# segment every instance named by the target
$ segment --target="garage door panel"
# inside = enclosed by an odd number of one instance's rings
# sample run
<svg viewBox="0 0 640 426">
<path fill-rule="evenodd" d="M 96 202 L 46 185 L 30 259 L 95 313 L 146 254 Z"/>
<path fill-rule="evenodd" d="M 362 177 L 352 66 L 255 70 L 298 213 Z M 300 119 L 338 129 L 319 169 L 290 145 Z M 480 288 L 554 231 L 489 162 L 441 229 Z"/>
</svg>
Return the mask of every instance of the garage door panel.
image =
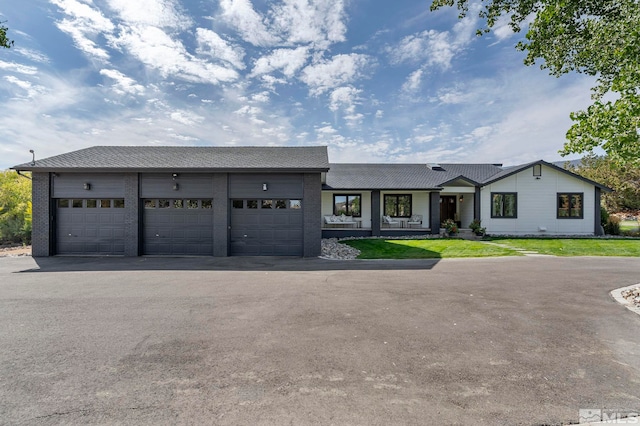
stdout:
<svg viewBox="0 0 640 426">
<path fill-rule="evenodd" d="M 251 205 L 255 205 L 254 199 L 237 200 L 231 200 L 231 213 L 230 250 L 232 255 L 259 256 L 301 256 L 303 252 L 303 225 L 302 217 L 303 213 L 301 209 L 279 208 L 246 208 Z M 271 200 L 264 202 L 258 199 L 258 205 L 282 206 L 284 204 Z M 287 199 L 285 205 L 290 205 Z"/>
<path fill-rule="evenodd" d="M 124 245 L 125 226 L 123 209 L 111 209 L 112 201 L 109 202 L 109 207 L 98 207 L 92 198 L 92 207 L 86 207 L 89 203 L 87 199 L 59 200 L 55 201 L 58 206 L 56 210 L 56 250 L 57 254 L 98 255 L 124 255 Z"/>
<path fill-rule="evenodd" d="M 184 200 L 172 200 L 167 208 L 157 208 L 158 203 L 146 202 L 152 200 L 144 200 L 145 209 L 143 215 L 143 254 L 158 255 L 213 255 L 213 209 L 199 207 L 203 204 L 196 199 L 192 205 L 199 208 L 183 208 L 188 203 Z"/>
</svg>

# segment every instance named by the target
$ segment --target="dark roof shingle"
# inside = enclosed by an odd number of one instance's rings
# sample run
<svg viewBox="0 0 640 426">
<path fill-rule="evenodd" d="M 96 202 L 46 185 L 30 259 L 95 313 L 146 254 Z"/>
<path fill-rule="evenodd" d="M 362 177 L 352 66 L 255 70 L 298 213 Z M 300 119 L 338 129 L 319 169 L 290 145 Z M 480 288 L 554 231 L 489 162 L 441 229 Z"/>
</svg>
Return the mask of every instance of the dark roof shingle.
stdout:
<svg viewBox="0 0 640 426">
<path fill-rule="evenodd" d="M 138 170 L 142 171 L 161 170 L 191 170 L 195 171 L 222 170 L 266 170 L 270 169 L 289 170 L 305 170 L 326 171 L 329 166 L 326 146 L 300 147 L 222 147 L 130 146 L 97 146 L 37 160 L 35 164 L 26 163 L 13 167 L 18 170 L 52 171 L 59 170 L 114 170 Z"/>
</svg>

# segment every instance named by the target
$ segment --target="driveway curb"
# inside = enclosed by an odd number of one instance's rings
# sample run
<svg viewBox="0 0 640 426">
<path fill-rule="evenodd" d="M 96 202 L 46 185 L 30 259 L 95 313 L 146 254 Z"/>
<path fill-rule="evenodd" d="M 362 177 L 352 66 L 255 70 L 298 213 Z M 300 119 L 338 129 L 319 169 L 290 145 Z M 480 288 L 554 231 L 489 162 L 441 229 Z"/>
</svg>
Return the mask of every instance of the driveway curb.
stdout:
<svg viewBox="0 0 640 426">
<path fill-rule="evenodd" d="M 632 285 L 612 290 L 610 294 L 613 299 L 633 312 L 640 315 L 640 308 L 636 306 L 632 303 L 627 300 L 622 296 L 622 292 L 626 290 L 635 288 L 640 287 L 640 283 Z"/>
</svg>

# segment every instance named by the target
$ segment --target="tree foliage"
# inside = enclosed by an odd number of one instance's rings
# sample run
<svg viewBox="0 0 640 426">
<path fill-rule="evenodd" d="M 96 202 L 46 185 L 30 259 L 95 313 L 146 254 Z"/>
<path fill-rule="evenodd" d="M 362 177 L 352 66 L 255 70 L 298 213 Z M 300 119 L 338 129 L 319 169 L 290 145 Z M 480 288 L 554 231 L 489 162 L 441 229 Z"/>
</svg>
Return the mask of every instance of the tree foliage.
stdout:
<svg viewBox="0 0 640 426">
<path fill-rule="evenodd" d="M 29 243 L 31 239 L 32 205 L 31 202 L 31 180 L 19 175 L 14 171 L 7 170 L 0 172 L 0 242 L 14 242 Z"/>
<path fill-rule="evenodd" d="M 599 182 L 615 190 L 610 193 L 603 192 L 602 197 L 602 203 L 608 212 L 618 212 L 630 210 L 640 210 L 640 168 L 630 163 L 622 165 L 618 164 L 610 158 L 599 156 L 591 155 L 583 158 L 579 166 L 569 166 L 570 170 L 589 179 Z"/>
<path fill-rule="evenodd" d="M 540 59 L 542 68 L 557 77 L 570 72 L 577 72 L 596 77 L 596 84 L 592 89 L 593 104 L 585 110 L 572 113 L 570 118 L 575 122 L 567 133 L 567 140 L 561 154 L 591 152 L 599 146 L 606 151 L 610 160 L 620 164 L 640 161 L 640 2 L 632 0 L 481 0 L 482 7 L 478 15 L 485 23 L 479 34 L 489 32 L 501 18 L 508 18 L 510 27 L 517 32 L 528 24 L 525 40 L 518 43 L 517 48 L 526 52 L 525 65 L 533 65 Z M 434 0 L 430 9 L 435 10 L 445 6 L 457 6 L 462 19 L 469 11 L 469 0 Z"/>
<path fill-rule="evenodd" d="M 0 47 L 9 48 L 14 45 L 14 41 L 7 38 L 7 35 L 8 27 L 5 26 L 4 23 L 0 23 Z"/>
</svg>

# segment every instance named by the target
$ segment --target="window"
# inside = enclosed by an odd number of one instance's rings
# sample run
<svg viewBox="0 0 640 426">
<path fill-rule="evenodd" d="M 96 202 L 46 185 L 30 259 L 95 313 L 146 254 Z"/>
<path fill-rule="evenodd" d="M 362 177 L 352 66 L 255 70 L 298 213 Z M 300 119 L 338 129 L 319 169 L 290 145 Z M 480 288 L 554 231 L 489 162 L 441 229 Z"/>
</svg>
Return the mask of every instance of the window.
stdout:
<svg viewBox="0 0 640 426">
<path fill-rule="evenodd" d="M 261 207 L 263 209 L 272 209 L 273 200 L 262 200 Z"/>
<path fill-rule="evenodd" d="M 201 201 L 201 205 L 203 209 L 212 209 L 212 199 L 204 199 Z"/>
<path fill-rule="evenodd" d="M 340 215 L 344 214 L 346 216 L 361 217 L 361 194 L 336 194 L 333 196 L 334 202 L 334 215 Z"/>
<path fill-rule="evenodd" d="M 110 208 L 111 206 L 111 200 L 100 200 L 100 207 L 103 208 Z"/>
<path fill-rule="evenodd" d="M 170 206 L 170 200 L 166 199 L 162 199 L 158 200 L 158 207 L 161 208 L 169 208 Z"/>
<path fill-rule="evenodd" d="M 557 219 L 583 219 L 583 193 L 558 193 L 557 200 Z"/>
<path fill-rule="evenodd" d="M 154 209 L 156 206 L 156 200 L 152 200 L 149 199 L 145 200 L 144 201 L 144 208 L 147 209 Z"/>
<path fill-rule="evenodd" d="M 258 200 L 247 200 L 247 209 L 257 209 L 258 207 Z"/>
<path fill-rule="evenodd" d="M 517 218 L 517 193 L 491 193 L 492 206 L 491 209 L 491 218 Z"/>
<path fill-rule="evenodd" d="M 113 202 L 113 207 L 116 208 L 123 208 L 125 207 L 125 203 L 124 199 L 114 199 Z"/>
<path fill-rule="evenodd" d="M 69 200 L 67 199 L 58 199 L 58 200 L 57 204 L 58 208 L 68 208 L 69 206 Z"/>
<path fill-rule="evenodd" d="M 198 209 L 199 207 L 199 201 L 197 200 L 186 200 L 186 205 L 188 209 Z"/>
<path fill-rule="evenodd" d="M 384 195 L 384 215 L 394 217 L 411 217 L 412 213 L 412 195 Z"/>
<path fill-rule="evenodd" d="M 86 207 L 89 208 L 97 208 L 97 200 L 93 199 L 87 199 L 86 202 Z"/>
<path fill-rule="evenodd" d="M 536 177 L 541 177 L 542 175 L 542 165 L 538 164 L 533 166 L 533 176 Z"/>
<path fill-rule="evenodd" d="M 173 201 L 173 208 L 176 209 L 182 209 L 184 205 L 183 200 L 181 199 L 177 199 Z"/>
<path fill-rule="evenodd" d="M 292 209 L 301 209 L 301 200 L 297 199 L 298 200 L 289 200 L 289 208 Z"/>
<path fill-rule="evenodd" d="M 287 206 L 286 200 L 275 200 L 275 208 L 278 209 L 286 209 L 286 204 Z"/>
<path fill-rule="evenodd" d="M 83 200 L 81 199 L 75 199 L 73 200 L 72 201 L 72 208 L 82 208 L 83 206 Z"/>
</svg>

